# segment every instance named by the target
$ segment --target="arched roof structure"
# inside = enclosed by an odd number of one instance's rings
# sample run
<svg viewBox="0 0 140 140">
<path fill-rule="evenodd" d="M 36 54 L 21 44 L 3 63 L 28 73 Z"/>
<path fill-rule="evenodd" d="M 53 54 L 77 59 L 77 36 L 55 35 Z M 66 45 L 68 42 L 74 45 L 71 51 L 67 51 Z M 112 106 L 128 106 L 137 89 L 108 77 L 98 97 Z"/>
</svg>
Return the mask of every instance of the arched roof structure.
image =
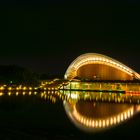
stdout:
<svg viewBox="0 0 140 140">
<path fill-rule="evenodd" d="M 87 53 L 82 55 L 81 55 L 74 60 L 69 66 L 65 73 L 64 78 L 70 80 L 77 76 L 77 72 L 79 68 L 85 65 L 90 64 L 103 64 L 114 68 L 128 74 L 129 75 L 136 79 L 140 79 L 140 75 L 136 72 L 127 66 L 120 62 L 112 58 L 101 54 L 95 53 Z"/>
</svg>

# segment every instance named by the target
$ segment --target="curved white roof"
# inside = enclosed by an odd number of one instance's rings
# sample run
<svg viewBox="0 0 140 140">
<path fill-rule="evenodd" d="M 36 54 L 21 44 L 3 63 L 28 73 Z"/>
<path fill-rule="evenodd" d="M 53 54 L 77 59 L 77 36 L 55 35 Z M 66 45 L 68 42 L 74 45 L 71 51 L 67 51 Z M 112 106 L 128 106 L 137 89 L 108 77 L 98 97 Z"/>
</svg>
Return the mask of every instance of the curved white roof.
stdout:
<svg viewBox="0 0 140 140">
<path fill-rule="evenodd" d="M 120 62 L 114 59 L 104 55 L 96 53 L 88 53 L 81 55 L 74 60 L 69 66 L 64 76 L 65 79 L 74 79 L 72 78 L 76 77 L 77 73 L 77 70 L 82 66 L 88 64 L 103 64 L 113 67 L 126 73 L 130 75 L 130 76 L 134 76 L 136 79 L 140 79 L 140 75 L 136 72 L 127 66 Z"/>
</svg>

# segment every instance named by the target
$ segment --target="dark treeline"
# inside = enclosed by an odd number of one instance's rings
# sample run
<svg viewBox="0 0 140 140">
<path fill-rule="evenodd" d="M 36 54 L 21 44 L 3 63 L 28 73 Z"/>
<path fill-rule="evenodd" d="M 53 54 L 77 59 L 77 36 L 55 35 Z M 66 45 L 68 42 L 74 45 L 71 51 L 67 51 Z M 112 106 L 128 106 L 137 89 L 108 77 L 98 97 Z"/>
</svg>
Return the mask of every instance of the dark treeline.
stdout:
<svg viewBox="0 0 140 140">
<path fill-rule="evenodd" d="M 41 80 L 53 79 L 56 78 L 63 79 L 63 75 L 53 75 L 41 74 L 33 72 L 33 71 L 23 67 L 16 65 L 0 65 L 0 84 L 18 84 L 33 85 L 37 85 L 39 84 Z"/>
<path fill-rule="evenodd" d="M 50 75 L 46 74 L 40 74 L 40 80 L 52 79 L 56 78 L 63 79 L 65 77 L 62 75 L 52 75 L 48 74 Z"/>
<path fill-rule="evenodd" d="M 0 84 L 23 84 L 34 85 L 38 84 L 40 79 L 40 75 L 32 71 L 20 66 L 14 65 L 0 65 Z"/>
</svg>

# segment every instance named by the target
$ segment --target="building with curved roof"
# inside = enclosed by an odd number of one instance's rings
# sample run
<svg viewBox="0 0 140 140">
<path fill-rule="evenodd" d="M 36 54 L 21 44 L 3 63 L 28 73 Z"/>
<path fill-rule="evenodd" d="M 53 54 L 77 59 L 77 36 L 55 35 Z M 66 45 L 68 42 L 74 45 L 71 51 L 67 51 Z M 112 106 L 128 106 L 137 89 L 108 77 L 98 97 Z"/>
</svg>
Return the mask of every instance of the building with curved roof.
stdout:
<svg viewBox="0 0 140 140">
<path fill-rule="evenodd" d="M 140 75 L 136 72 L 127 66 L 120 62 L 114 59 L 104 55 L 96 53 L 87 53 L 82 55 L 81 55 L 74 60 L 69 66 L 65 73 L 64 78 L 70 80 L 76 77 L 80 78 L 81 79 L 88 79 L 95 80 L 93 79 L 100 80 L 127 80 L 140 79 Z"/>
</svg>

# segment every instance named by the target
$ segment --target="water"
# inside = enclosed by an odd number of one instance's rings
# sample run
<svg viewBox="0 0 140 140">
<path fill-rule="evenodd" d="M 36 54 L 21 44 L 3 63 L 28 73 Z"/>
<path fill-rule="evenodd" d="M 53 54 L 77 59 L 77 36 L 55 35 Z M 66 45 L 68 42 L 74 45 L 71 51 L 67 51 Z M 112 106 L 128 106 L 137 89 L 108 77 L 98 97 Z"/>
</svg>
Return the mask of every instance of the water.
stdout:
<svg viewBox="0 0 140 140">
<path fill-rule="evenodd" d="M 7 93 L 1 93 L 0 102 L 0 139 L 46 139 L 94 139 L 92 138 L 100 139 L 104 138 L 106 139 L 110 139 L 123 136 L 127 137 L 134 136 L 132 137 L 139 136 L 140 124 L 140 114 L 139 112 L 140 108 L 138 104 L 119 103 L 115 103 L 101 102 L 90 100 L 76 100 L 77 96 L 67 96 L 60 93 L 54 92 L 52 93 L 48 92 L 44 93 L 28 92 L 9 92 Z M 78 120 L 75 115 L 76 113 L 83 118 Z M 121 114 L 123 116 L 121 119 Z M 114 118 L 116 115 L 116 119 Z M 120 115 L 120 117 L 117 116 Z"/>
</svg>

